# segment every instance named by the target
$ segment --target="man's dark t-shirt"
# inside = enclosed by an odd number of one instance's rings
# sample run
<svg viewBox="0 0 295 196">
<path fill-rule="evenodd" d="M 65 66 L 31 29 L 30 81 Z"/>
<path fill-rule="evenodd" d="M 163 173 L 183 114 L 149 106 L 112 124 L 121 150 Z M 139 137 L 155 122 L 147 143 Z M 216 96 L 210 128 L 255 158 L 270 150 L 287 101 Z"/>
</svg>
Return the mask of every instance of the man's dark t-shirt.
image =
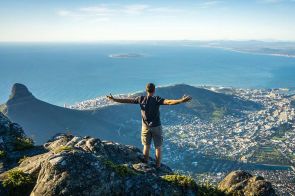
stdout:
<svg viewBox="0 0 295 196">
<path fill-rule="evenodd" d="M 135 98 L 134 99 L 134 104 L 140 104 L 141 110 L 141 114 L 142 118 L 143 126 L 152 127 L 156 127 L 161 125 L 160 117 L 160 113 L 159 109 L 160 105 L 163 105 L 165 99 L 162 98 L 158 96 L 140 96 Z"/>
</svg>

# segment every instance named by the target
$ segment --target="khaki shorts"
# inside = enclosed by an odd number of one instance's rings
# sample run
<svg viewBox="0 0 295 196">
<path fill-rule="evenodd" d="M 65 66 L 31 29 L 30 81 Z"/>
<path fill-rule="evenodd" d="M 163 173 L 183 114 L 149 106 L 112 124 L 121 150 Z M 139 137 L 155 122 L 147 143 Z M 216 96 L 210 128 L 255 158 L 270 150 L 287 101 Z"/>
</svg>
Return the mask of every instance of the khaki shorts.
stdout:
<svg viewBox="0 0 295 196">
<path fill-rule="evenodd" d="M 161 147 L 163 143 L 162 126 L 152 127 L 144 127 L 143 125 L 141 135 L 141 140 L 143 145 L 151 145 L 151 140 L 153 140 L 155 148 L 156 147 Z"/>
</svg>

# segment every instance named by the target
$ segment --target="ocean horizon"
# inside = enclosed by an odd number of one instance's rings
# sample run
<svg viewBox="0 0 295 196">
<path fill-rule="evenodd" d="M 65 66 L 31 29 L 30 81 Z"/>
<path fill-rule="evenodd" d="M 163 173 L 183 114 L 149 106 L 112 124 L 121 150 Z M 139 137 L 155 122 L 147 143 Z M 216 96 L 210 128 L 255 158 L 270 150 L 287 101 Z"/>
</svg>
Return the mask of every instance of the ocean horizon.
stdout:
<svg viewBox="0 0 295 196">
<path fill-rule="evenodd" d="M 0 67 L 1 71 L 0 84 L 0 103 L 4 103 L 8 98 L 13 83 L 21 83 L 26 85 L 35 96 L 45 101 L 58 105 L 71 104 L 111 93 L 118 94 L 142 91 L 147 82 L 153 82 L 160 86 L 183 83 L 198 86 L 204 85 L 238 87 L 243 88 L 295 88 L 295 59 L 282 56 L 274 56 L 251 53 L 246 53 L 219 48 L 204 47 L 198 43 L 188 44 L 181 42 L 173 42 L 146 41 L 142 42 L 106 42 L 84 43 L 0 43 Z"/>
</svg>

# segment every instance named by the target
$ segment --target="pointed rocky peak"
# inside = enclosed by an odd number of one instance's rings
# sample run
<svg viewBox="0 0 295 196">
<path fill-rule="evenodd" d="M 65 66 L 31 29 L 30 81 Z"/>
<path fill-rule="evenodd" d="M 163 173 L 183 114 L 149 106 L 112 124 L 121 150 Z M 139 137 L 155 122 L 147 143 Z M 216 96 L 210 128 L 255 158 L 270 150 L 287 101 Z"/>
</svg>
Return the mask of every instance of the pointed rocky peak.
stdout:
<svg viewBox="0 0 295 196">
<path fill-rule="evenodd" d="M 12 88 L 10 98 L 9 96 L 9 100 L 22 98 L 33 97 L 34 97 L 33 95 L 28 89 L 25 85 L 19 83 L 15 83 Z"/>
</svg>

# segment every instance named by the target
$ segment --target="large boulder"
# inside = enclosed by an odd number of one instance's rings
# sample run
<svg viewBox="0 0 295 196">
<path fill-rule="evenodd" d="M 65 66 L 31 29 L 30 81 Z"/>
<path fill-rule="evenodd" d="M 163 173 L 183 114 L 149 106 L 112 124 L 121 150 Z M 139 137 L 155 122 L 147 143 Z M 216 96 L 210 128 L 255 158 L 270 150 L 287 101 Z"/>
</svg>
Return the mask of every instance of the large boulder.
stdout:
<svg viewBox="0 0 295 196">
<path fill-rule="evenodd" d="M 29 175 L 30 179 L 34 179 L 34 185 L 32 189 L 28 191 L 32 195 L 196 195 L 197 191 L 197 185 L 188 177 L 176 175 L 178 177 L 173 180 L 169 180 L 173 174 L 170 168 L 164 165 L 159 169 L 155 169 L 155 164 L 153 158 L 150 165 L 142 163 L 143 159 L 143 155 L 140 150 L 134 147 L 88 137 L 81 138 L 68 135 L 58 135 L 43 146 L 49 150 L 49 152 L 24 159 L 21 163 L 14 171 L 21 171 L 20 175 Z M 0 181 L 6 181 L 9 177 L 9 171 L 0 175 Z"/>
<path fill-rule="evenodd" d="M 276 195 L 274 190 L 270 182 L 265 181 L 263 177 L 258 176 L 253 176 L 247 172 L 239 170 L 238 171 L 234 171 L 230 173 L 220 182 L 218 186 L 219 190 L 223 191 L 227 193 L 235 195 L 256 196 L 271 196 Z"/>
</svg>

